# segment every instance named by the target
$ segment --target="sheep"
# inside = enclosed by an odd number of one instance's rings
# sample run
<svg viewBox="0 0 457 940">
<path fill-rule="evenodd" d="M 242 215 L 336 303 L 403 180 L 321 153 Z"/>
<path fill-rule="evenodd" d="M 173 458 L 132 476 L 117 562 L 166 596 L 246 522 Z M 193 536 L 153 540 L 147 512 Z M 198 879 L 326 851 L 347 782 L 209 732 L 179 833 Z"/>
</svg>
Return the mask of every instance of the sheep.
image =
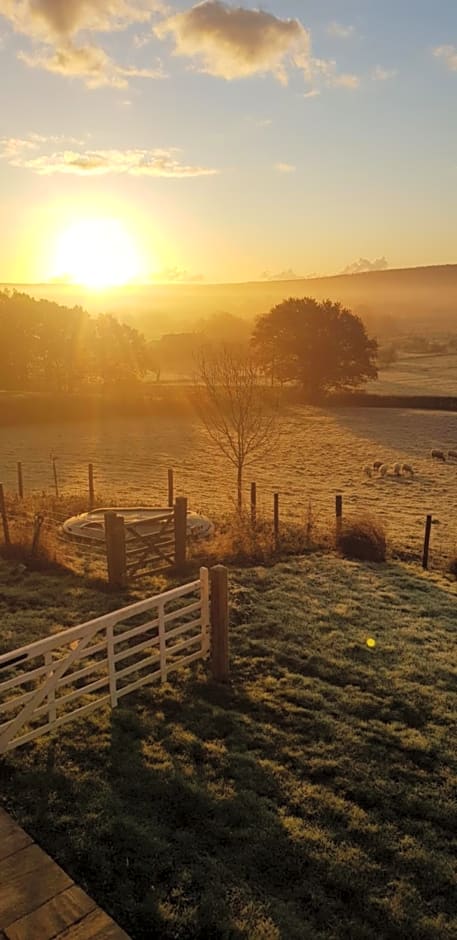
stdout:
<svg viewBox="0 0 457 940">
<path fill-rule="evenodd" d="M 398 477 L 401 475 L 401 464 L 397 462 L 393 466 L 393 474 Z"/>
<path fill-rule="evenodd" d="M 431 452 L 431 458 L 439 460 L 443 462 L 446 462 L 446 457 L 443 451 L 437 449 L 433 449 Z"/>
<path fill-rule="evenodd" d="M 363 474 L 370 478 L 372 477 L 372 469 L 369 465 L 365 465 L 363 469 Z"/>
<path fill-rule="evenodd" d="M 414 478 L 414 470 L 412 466 L 410 464 L 404 463 L 401 468 L 402 473 L 406 476 L 408 476 L 412 478 Z"/>
<path fill-rule="evenodd" d="M 449 450 L 448 452 L 448 456 L 451 458 L 457 459 L 457 451 L 455 450 Z"/>
<path fill-rule="evenodd" d="M 379 475 L 383 478 L 387 476 L 389 470 L 389 466 L 386 464 L 382 464 L 380 468 L 379 469 Z"/>
<path fill-rule="evenodd" d="M 383 461 L 379 460 L 375 460 L 373 464 L 373 469 L 378 472 L 383 464 Z"/>
</svg>

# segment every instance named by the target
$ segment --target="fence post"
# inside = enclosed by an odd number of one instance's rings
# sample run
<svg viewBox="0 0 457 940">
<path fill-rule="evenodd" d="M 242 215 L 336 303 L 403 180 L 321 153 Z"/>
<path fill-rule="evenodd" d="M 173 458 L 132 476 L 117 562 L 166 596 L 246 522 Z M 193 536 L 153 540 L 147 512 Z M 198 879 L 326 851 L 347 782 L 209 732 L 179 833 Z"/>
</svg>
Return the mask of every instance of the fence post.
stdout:
<svg viewBox="0 0 457 940">
<path fill-rule="evenodd" d="M 53 473 L 54 479 L 54 483 L 56 496 L 58 499 L 59 495 L 59 489 L 58 484 L 57 469 L 56 464 L 57 458 L 54 456 L 52 456 Z"/>
<path fill-rule="evenodd" d="M 276 550 L 279 545 L 279 493 L 275 493 L 274 496 L 274 544 Z"/>
<path fill-rule="evenodd" d="M 229 619 L 228 596 L 228 572 L 226 566 L 218 565 L 210 568 L 211 598 L 210 610 L 211 630 L 211 671 L 214 680 L 225 683 L 229 677 Z"/>
<path fill-rule="evenodd" d="M 174 518 L 175 540 L 175 566 L 179 569 L 185 567 L 186 561 L 187 537 L 187 498 L 183 497 L 178 497 L 174 505 Z"/>
<path fill-rule="evenodd" d="M 10 539 L 9 526 L 6 506 L 4 492 L 3 484 L 0 484 L 0 514 L 2 522 L 3 532 L 5 545 L 8 546 L 11 544 Z"/>
<path fill-rule="evenodd" d="M 108 578 L 110 586 L 115 589 L 124 589 L 127 585 L 126 549 L 125 542 L 125 530 L 123 517 L 119 516 L 114 511 L 109 511 L 104 514 L 106 547 L 108 570 Z"/>
<path fill-rule="evenodd" d="M 23 500 L 24 496 L 23 480 L 22 467 L 22 463 L 18 461 L 17 465 L 17 469 L 18 491 L 19 499 Z"/>
<path fill-rule="evenodd" d="M 428 570 L 429 556 L 430 540 L 431 534 L 432 520 L 432 515 L 427 515 L 426 522 L 424 540 L 424 544 L 422 566 L 424 570 Z"/>
<path fill-rule="evenodd" d="M 168 505 L 171 509 L 174 505 L 174 473 L 173 469 L 168 469 Z"/>
<path fill-rule="evenodd" d="M 38 552 L 39 542 L 40 538 L 41 530 L 44 520 L 44 516 L 41 514 L 36 514 L 34 521 L 34 526 L 32 542 L 31 551 L 31 556 L 32 558 L 36 556 Z"/>
<path fill-rule="evenodd" d="M 255 527 L 257 519 L 257 494 L 256 483 L 252 481 L 251 486 L 251 495 L 250 499 L 251 513 L 251 523 L 252 527 Z"/>
<path fill-rule="evenodd" d="M 93 464 L 89 462 L 88 469 L 88 475 L 89 497 L 89 510 L 93 510 L 95 502 L 94 481 L 94 473 Z"/>
<path fill-rule="evenodd" d="M 343 497 L 341 494 L 337 494 L 335 504 L 336 502 L 336 532 L 337 538 L 341 531 L 342 527 L 343 511 Z"/>
</svg>

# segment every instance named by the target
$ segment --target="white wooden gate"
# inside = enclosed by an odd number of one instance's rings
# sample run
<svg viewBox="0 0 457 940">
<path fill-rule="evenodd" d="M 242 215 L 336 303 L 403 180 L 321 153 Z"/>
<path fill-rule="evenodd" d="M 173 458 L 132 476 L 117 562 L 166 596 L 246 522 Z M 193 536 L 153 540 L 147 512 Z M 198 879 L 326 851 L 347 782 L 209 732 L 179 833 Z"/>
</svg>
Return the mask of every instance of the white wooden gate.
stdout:
<svg viewBox="0 0 457 940">
<path fill-rule="evenodd" d="M 0 656 L 0 754 L 11 750 L 78 717 L 83 716 L 107 704 L 114 708 L 123 696 L 155 680 L 164 681 L 171 672 L 209 655 L 209 571 L 202 567 L 198 580 L 144 600 L 76 627 L 71 628 Z"/>
</svg>

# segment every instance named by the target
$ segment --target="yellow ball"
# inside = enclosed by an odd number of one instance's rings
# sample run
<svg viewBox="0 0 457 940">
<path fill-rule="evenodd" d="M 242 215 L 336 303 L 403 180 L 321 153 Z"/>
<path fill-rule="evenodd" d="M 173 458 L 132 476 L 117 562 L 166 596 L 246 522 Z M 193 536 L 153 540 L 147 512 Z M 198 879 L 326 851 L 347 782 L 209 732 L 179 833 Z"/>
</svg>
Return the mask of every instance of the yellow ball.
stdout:
<svg viewBox="0 0 457 940">
<path fill-rule="evenodd" d="M 371 649 L 374 649 L 376 646 L 376 641 L 375 639 L 370 637 L 371 638 L 367 638 L 366 642 L 367 646 Z"/>
</svg>

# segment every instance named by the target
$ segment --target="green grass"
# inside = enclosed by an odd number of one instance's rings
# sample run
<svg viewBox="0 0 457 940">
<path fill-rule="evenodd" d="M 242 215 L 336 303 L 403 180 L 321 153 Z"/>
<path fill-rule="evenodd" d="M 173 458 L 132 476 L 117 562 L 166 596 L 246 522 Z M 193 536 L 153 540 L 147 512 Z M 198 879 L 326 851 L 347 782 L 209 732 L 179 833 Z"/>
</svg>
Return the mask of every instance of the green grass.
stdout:
<svg viewBox="0 0 457 940">
<path fill-rule="evenodd" d="M 438 940 L 457 936 L 457 814 L 455 617 L 456 585 L 399 564 L 370 566 L 326 555 L 288 561 L 271 568 L 258 567 L 232 574 L 231 685 L 222 688 L 209 681 L 204 666 L 174 677 L 171 684 L 133 695 L 112 713 L 104 712 L 0 759 L 0 782 L 4 805 L 134 938 L 262 940 L 412 938 Z M 74 578 L 16 572 L 0 561 L 0 591 L 4 648 L 115 606 L 115 598 L 87 588 Z"/>
</svg>

